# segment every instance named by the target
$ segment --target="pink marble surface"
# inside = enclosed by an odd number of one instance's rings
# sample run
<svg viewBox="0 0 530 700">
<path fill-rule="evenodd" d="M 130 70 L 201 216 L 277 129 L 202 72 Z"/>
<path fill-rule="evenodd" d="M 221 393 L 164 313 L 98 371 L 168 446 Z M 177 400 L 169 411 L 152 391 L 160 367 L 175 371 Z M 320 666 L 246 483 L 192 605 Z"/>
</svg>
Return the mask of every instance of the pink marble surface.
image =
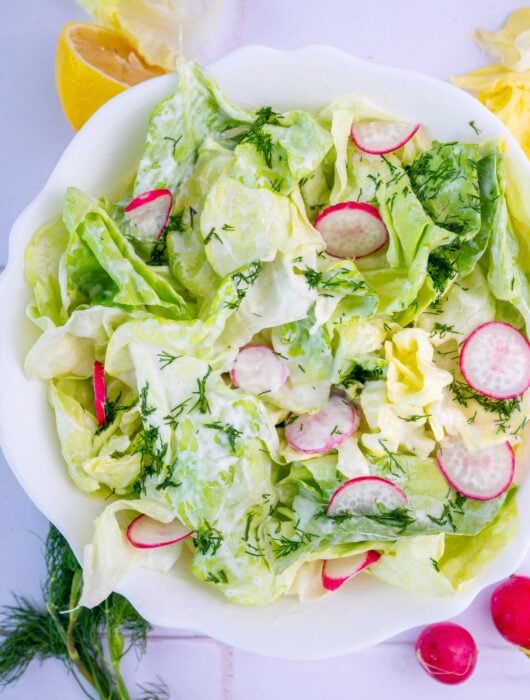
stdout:
<svg viewBox="0 0 530 700">
<path fill-rule="evenodd" d="M 364 694 L 377 698 L 387 695 L 399 700 L 415 695 L 433 700 L 446 697 L 487 700 L 526 697 L 530 683 L 530 662 L 498 636 L 488 616 L 489 591 L 485 591 L 458 620 L 472 631 L 481 649 L 476 673 L 467 684 L 450 690 L 428 679 L 415 660 L 412 644 L 418 633 L 415 629 L 369 650 L 323 662 L 290 662 L 266 659 L 232 649 L 210 639 L 184 631 L 153 630 L 146 655 L 139 662 L 132 656 L 125 663 L 125 674 L 131 685 L 161 677 L 169 684 L 171 700 L 318 700 L 324 697 L 345 700 Z M 443 78 L 481 66 L 485 59 L 467 36 L 476 25 L 495 29 L 521 3 L 508 0 L 291 0 L 226 0 L 229 18 L 212 47 L 205 47 L 204 60 L 212 60 L 242 44 L 261 43 L 285 49 L 309 43 L 329 43 L 366 59 L 421 71 Z M 53 82 L 53 56 L 55 40 L 64 22 L 85 17 L 72 0 L 18 0 L 3 3 L 0 33 L 3 60 L 0 69 L 0 81 L 5 97 L 0 108 L 0 186 L 4 197 L 0 213 L 0 266 L 6 262 L 8 230 L 17 213 L 36 195 L 72 134 L 60 111 Z M 19 486 L 0 455 L 0 606 L 10 602 L 11 592 L 38 597 L 43 573 L 42 548 L 48 525 Z M 39 696 L 39 700 L 73 699 L 84 697 L 59 662 L 33 663 L 18 684 L 2 691 L 6 700 L 25 700 Z M 530 575 L 530 556 L 521 570 Z"/>
</svg>

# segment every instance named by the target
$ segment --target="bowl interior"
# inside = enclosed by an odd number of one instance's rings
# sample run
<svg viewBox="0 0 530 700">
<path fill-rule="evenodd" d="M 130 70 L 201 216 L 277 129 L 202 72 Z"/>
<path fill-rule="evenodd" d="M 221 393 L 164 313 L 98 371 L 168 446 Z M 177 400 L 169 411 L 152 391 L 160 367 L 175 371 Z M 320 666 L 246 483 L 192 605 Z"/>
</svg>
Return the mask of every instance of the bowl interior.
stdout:
<svg viewBox="0 0 530 700">
<path fill-rule="evenodd" d="M 24 315 L 29 296 L 23 273 L 23 250 L 37 227 L 60 212 L 64 188 L 74 185 L 94 195 L 117 193 L 135 169 L 143 144 L 150 109 L 175 88 L 177 76 L 169 75 L 140 84 L 107 103 L 73 139 L 41 193 L 20 216 L 11 232 L 9 264 L 0 281 L 0 439 L 7 459 L 24 489 L 43 513 L 63 531 L 79 557 L 84 544 L 91 539 L 93 519 L 103 505 L 81 493 L 70 482 L 64 468 L 43 383 L 27 381 L 23 372 L 23 357 L 38 334 Z M 517 538 L 466 590 L 448 599 L 420 595 L 362 576 L 333 595 L 303 604 L 285 597 L 267 608 L 249 608 L 233 605 L 178 567 L 166 574 L 145 570 L 132 571 L 118 587 L 148 620 L 157 625 L 193 629 L 249 651 L 280 658 L 317 659 L 346 653 L 378 642 L 410 627 L 453 616 L 463 610 L 483 587 L 511 573 L 523 559 L 530 540 L 530 521 L 522 524 Z M 483 141 L 492 138 L 505 138 L 511 163 L 530 177 L 530 166 L 521 150 L 502 124 L 470 96 L 451 86 L 427 76 L 365 63 L 331 47 L 312 46 L 287 53 L 258 46 L 240 49 L 212 66 L 211 70 L 233 101 L 249 106 L 269 105 L 279 110 L 297 107 L 314 111 L 340 95 L 357 92 L 407 120 L 422 122 L 437 140 Z M 518 493 L 521 512 L 530 511 L 530 483 L 528 479 Z M 478 137 L 469 124 L 472 119 L 482 132 Z M 527 463 L 527 450 L 520 452 L 519 459 Z"/>
</svg>

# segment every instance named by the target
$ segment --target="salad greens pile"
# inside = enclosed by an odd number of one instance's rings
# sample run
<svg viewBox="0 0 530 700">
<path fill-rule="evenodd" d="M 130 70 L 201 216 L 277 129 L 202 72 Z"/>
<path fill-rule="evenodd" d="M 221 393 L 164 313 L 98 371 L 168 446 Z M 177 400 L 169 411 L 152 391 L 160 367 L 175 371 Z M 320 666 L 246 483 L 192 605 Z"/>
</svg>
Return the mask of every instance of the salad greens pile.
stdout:
<svg viewBox="0 0 530 700">
<path fill-rule="evenodd" d="M 251 112 L 232 105 L 208 74 L 192 63 L 181 63 L 177 92 L 153 109 L 144 151 L 129 190 L 116 203 L 68 188 L 61 217 L 38 230 L 26 251 L 26 272 L 34 294 L 27 313 L 43 332 L 27 356 L 26 371 L 29 378 L 46 380 L 64 460 L 78 489 L 103 500 L 92 542 L 85 548 L 82 604 L 92 607 L 104 599 L 128 570 L 141 566 L 168 571 L 182 554 L 184 568 L 238 604 L 265 605 L 287 592 L 307 597 L 323 593 L 320 575 L 321 561 L 376 549 L 383 555 L 367 573 L 386 582 L 437 595 L 449 594 L 475 576 L 513 536 L 518 526 L 514 488 L 489 501 L 467 498 L 450 487 L 434 460 L 438 444 L 447 436 L 459 436 L 470 450 L 509 441 L 517 449 L 530 413 L 529 396 L 497 401 L 475 392 L 463 379 L 458 366 L 459 344 L 478 324 L 503 319 L 524 332 L 530 322 L 530 210 L 527 183 L 509 172 L 501 143 L 432 143 L 422 128 L 405 146 L 384 156 L 362 153 L 349 138 L 353 120 L 394 120 L 361 96 L 341 97 L 315 116 L 299 109 L 280 114 L 268 106 Z M 363 201 L 377 208 L 389 234 L 388 246 L 356 261 L 325 255 L 325 242 L 313 223 L 324 207 L 346 201 Z M 337 391 L 361 412 L 360 430 L 333 449 L 318 455 L 299 452 L 285 440 L 285 429 L 297 415 L 318 412 Z M 408 497 L 408 506 L 357 515 L 328 515 L 329 499 L 342 483 L 359 475 L 378 475 L 398 485 Z M 240 349 L 250 344 L 267 345 L 285 363 L 289 378 L 280 388 L 256 395 L 235 386 L 228 376 Z M 133 547 L 124 530 L 139 513 L 166 524 L 178 518 L 193 534 L 181 543 L 148 549 Z M 160 236 L 147 235 L 125 212 L 132 198 L 162 187 L 174 196 L 170 216 Z M 105 422 L 99 425 L 94 409 L 93 362 L 104 363 L 106 378 Z"/>
</svg>

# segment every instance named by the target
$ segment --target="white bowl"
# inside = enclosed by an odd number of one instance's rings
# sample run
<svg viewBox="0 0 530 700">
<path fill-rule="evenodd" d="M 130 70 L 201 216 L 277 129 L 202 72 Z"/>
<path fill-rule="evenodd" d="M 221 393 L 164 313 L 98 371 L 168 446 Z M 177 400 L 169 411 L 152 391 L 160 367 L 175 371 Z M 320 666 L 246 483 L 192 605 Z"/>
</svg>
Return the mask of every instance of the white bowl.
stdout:
<svg viewBox="0 0 530 700">
<path fill-rule="evenodd" d="M 104 505 L 85 496 L 71 484 L 61 457 L 43 382 L 27 381 L 22 370 L 23 357 L 38 334 L 23 314 L 30 294 L 23 277 L 23 250 L 38 225 L 60 213 L 64 188 L 74 185 L 94 195 L 117 192 L 136 166 L 142 147 L 150 108 L 175 89 L 176 75 L 168 75 L 145 82 L 114 98 L 95 115 L 72 140 L 40 194 L 18 218 L 11 233 L 9 265 L 0 280 L 0 438 L 7 460 L 24 489 L 42 513 L 62 531 L 79 557 L 84 544 L 91 539 L 93 519 Z M 125 578 L 119 588 L 147 620 L 159 626 L 192 629 L 249 651 L 281 658 L 307 660 L 334 656 L 372 645 L 410 627 L 451 617 L 464 610 L 483 587 L 512 573 L 521 562 L 530 543 L 530 518 L 522 519 L 518 536 L 465 591 L 448 598 L 430 597 L 380 583 L 370 577 L 361 577 L 332 595 L 305 604 L 286 597 L 265 608 L 248 608 L 231 604 L 209 586 L 199 583 L 178 565 L 168 575 L 140 569 Z M 504 137 L 513 163 L 530 177 L 530 167 L 521 149 L 502 124 L 475 100 L 454 87 L 427 76 L 366 63 L 331 47 L 313 46 L 287 52 L 257 46 L 240 49 L 210 67 L 212 72 L 232 99 L 247 106 L 271 105 L 278 109 L 297 107 L 315 110 L 341 95 L 357 91 L 405 119 L 422 122 L 437 139 L 470 141 Z M 530 513 L 530 479 L 517 494 L 521 513 Z M 472 119 L 482 131 L 478 138 L 469 124 Z"/>
</svg>

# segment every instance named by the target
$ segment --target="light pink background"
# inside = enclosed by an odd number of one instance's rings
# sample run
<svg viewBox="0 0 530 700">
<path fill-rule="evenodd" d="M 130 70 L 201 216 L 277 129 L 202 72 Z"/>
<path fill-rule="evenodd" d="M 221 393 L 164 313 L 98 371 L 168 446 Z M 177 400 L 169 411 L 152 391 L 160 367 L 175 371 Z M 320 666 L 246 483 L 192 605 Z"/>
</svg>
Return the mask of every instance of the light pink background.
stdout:
<svg viewBox="0 0 530 700">
<path fill-rule="evenodd" d="M 450 690 L 428 679 L 415 660 L 413 649 L 416 629 L 364 652 L 322 662 L 289 662 L 266 659 L 228 648 L 208 638 L 184 631 L 153 630 L 146 655 L 139 663 L 132 655 L 125 663 L 125 674 L 131 686 L 160 677 L 170 686 L 171 700 L 348 700 L 363 696 L 400 700 L 412 697 L 494 700 L 527 697 L 530 686 L 530 661 L 499 638 L 488 616 L 488 590 L 457 620 L 468 627 L 481 647 L 477 671 L 467 684 Z M 226 17 L 215 41 L 197 58 L 210 61 L 243 44 L 260 43 L 286 49 L 309 43 L 329 43 L 365 59 L 429 73 L 443 79 L 482 66 L 486 60 L 468 38 L 475 25 L 490 29 L 498 27 L 509 12 L 523 4 L 508 0 L 226 0 Z M 38 192 L 73 133 L 62 115 L 56 96 L 53 75 L 54 44 L 63 23 L 85 17 L 72 0 L 6 0 L 2 3 L 0 83 L 3 98 L 0 108 L 0 192 L 0 266 L 6 263 L 8 230 L 17 214 Z M 47 523 L 24 494 L 0 454 L 0 606 L 11 602 L 11 592 L 40 598 L 40 582 L 44 574 L 42 552 Z M 84 697 L 59 662 L 50 661 L 41 666 L 34 662 L 20 682 L 1 693 L 8 700 L 73 700 Z M 530 556 L 521 570 L 530 575 Z"/>
</svg>

